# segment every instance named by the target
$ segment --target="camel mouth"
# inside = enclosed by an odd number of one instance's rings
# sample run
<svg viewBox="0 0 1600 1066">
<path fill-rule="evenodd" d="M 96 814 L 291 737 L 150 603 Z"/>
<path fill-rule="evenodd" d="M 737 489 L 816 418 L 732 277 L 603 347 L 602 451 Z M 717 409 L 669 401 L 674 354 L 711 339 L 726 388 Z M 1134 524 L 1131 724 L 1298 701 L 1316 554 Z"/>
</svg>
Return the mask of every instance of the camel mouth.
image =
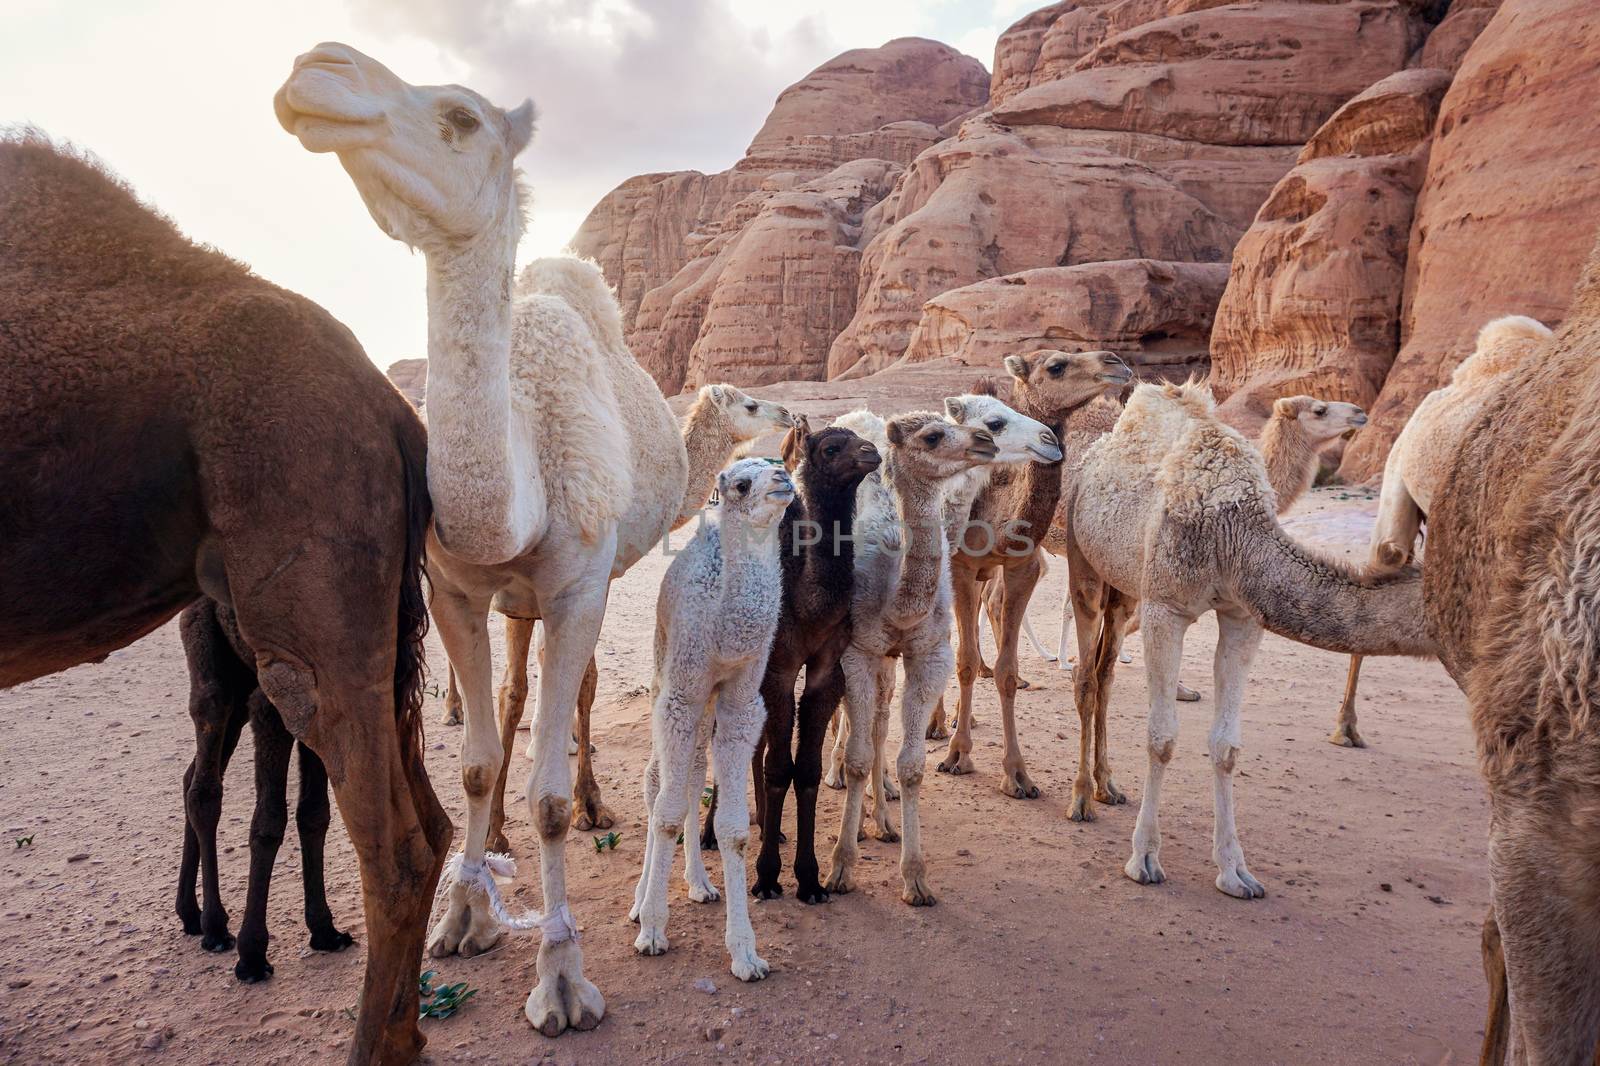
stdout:
<svg viewBox="0 0 1600 1066">
<path fill-rule="evenodd" d="M 882 458 L 875 452 L 869 455 L 863 455 L 855 457 L 855 464 L 857 468 L 869 473 L 878 469 L 882 464 Z"/>
<path fill-rule="evenodd" d="M 1046 447 L 1041 444 L 1031 443 L 1027 447 L 1030 456 L 1037 461 L 1045 463 L 1053 463 L 1058 462 L 1064 458 L 1064 452 L 1058 447 Z"/>
<path fill-rule="evenodd" d="M 1368 424 L 1369 419 L 1367 415 L 1363 413 L 1354 416 L 1349 420 L 1352 427 L 1359 428 Z"/>
<path fill-rule="evenodd" d="M 998 456 L 999 452 L 998 448 L 991 444 L 975 444 L 967 449 L 967 456 L 985 461 L 992 461 Z"/>
</svg>

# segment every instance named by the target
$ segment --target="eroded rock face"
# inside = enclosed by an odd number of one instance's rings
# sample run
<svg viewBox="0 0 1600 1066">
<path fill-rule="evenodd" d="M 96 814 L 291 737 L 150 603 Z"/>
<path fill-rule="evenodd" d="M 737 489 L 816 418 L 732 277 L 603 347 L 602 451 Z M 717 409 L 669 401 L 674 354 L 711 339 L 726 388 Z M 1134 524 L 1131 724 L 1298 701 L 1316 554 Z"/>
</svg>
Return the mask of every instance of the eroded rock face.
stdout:
<svg viewBox="0 0 1600 1066">
<path fill-rule="evenodd" d="M 1180 378 L 1205 367 L 1213 316 L 1229 274 L 1226 263 L 1165 262 L 1148 259 L 1130 259 L 1028 270 L 945 291 L 927 302 L 903 361 L 920 362 L 950 357 L 973 366 L 1000 368 L 1005 356 L 1039 348 L 1116 351 L 1148 377 Z"/>
<path fill-rule="evenodd" d="M 1436 70 L 1407 70 L 1388 76 L 1344 105 L 1310 138 L 1293 170 L 1278 184 L 1235 250 L 1230 278 L 1218 312 L 1210 346 L 1214 387 L 1222 397 L 1244 389 L 1262 401 L 1304 393 L 1371 406 L 1399 348 L 1400 303 L 1413 208 L 1426 164 L 1429 138 L 1450 75 Z"/>
<path fill-rule="evenodd" d="M 1403 66 L 1422 33 L 1410 11 L 1391 0 L 1342 3 L 1260 3 L 1211 6 L 1142 22 L 1109 36 L 1073 61 L 1071 69 L 1055 76 L 1042 55 L 1031 86 L 993 106 L 995 120 L 1012 124 L 1047 124 L 1074 128 L 1135 131 L 1226 145 L 1301 145 L 1345 100 Z M 1104 10 L 1070 12 L 1101 20 Z"/>
<path fill-rule="evenodd" d="M 880 218 L 883 226 L 862 254 L 860 296 L 853 321 L 836 339 L 828 356 L 828 375 L 873 373 L 905 355 L 926 301 L 946 290 L 1040 266 L 1141 258 L 1196 262 L 1225 262 L 1240 231 L 1150 166 L 1084 143 L 1074 132 L 1046 126 L 1010 128 L 982 119 L 967 122 L 960 135 L 921 154 L 902 179 L 893 215 Z"/>
<path fill-rule="evenodd" d="M 1402 425 L 1423 395 L 1442 384 L 1471 347 L 1478 328 L 1501 314 L 1525 314 L 1553 325 L 1562 318 L 1600 220 L 1600 36 L 1600 21 L 1591 0 L 1506 0 L 1469 50 L 1444 98 L 1411 233 L 1401 328 L 1402 346 L 1372 412 L 1373 420 L 1346 452 L 1340 474 L 1358 480 L 1376 474 Z"/>
<path fill-rule="evenodd" d="M 1467 51 L 1498 10 L 1501 0 L 1453 0 L 1444 18 L 1429 34 L 1412 65 L 1423 68 L 1442 69 L 1454 75 Z"/>
<path fill-rule="evenodd" d="M 989 75 L 979 62 L 935 41 L 902 37 L 879 48 L 853 50 L 827 62 L 784 92 L 744 158 L 727 171 L 709 175 L 694 171 L 643 175 L 627 180 L 602 199 L 582 225 L 571 246 L 578 254 L 595 259 L 617 291 L 632 346 L 639 348 L 642 333 L 653 347 L 681 345 L 660 357 L 664 365 L 687 365 L 688 349 L 698 331 L 698 317 L 668 320 L 668 308 L 690 285 L 678 276 L 692 261 L 717 255 L 726 237 L 757 216 L 766 196 L 776 189 L 794 189 L 856 159 L 879 159 L 904 166 L 943 136 L 938 127 L 985 104 Z M 641 325 L 640 311 L 648 301 L 653 315 Z M 671 291 L 647 300 L 652 291 L 670 284 Z"/>
<path fill-rule="evenodd" d="M 423 357 L 396 360 L 387 368 L 386 374 L 400 392 L 419 410 L 424 406 L 427 376 L 427 359 Z"/>
</svg>

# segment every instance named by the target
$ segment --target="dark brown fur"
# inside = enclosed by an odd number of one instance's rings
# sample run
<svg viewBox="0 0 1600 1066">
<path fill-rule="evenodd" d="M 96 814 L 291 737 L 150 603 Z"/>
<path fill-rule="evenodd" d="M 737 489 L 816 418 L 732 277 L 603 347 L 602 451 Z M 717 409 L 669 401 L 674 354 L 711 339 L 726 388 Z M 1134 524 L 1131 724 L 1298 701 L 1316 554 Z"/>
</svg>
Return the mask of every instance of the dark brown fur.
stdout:
<svg viewBox="0 0 1600 1066">
<path fill-rule="evenodd" d="M 1491 797 L 1490 856 L 1495 932 L 1484 931 L 1485 971 L 1492 984 L 1483 1056 L 1490 1061 L 1499 1043 L 1533 1062 L 1589 1062 L 1600 1041 L 1600 714 L 1600 595 L 1600 314 L 1600 252 L 1598 248 L 1575 294 L 1570 319 L 1544 355 L 1511 372 L 1460 447 L 1429 514 L 1429 548 L 1423 577 L 1427 624 L 1439 643 L 1441 659 L 1468 696 L 1480 759 Z"/>
<path fill-rule="evenodd" d="M 186 608 L 179 622 L 191 681 L 190 712 L 196 727 L 196 754 L 184 776 L 186 819 L 176 907 L 186 933 L 201 936 L 204 949 L 221 952 L 234 945 L 219 890 L 216 839 L 226 770 L 246 718 L 253 731 L 256 801 L 250 834 L 250 868 L 245 916 L 240 927 L 235 977 L 249 984 L 264 980 L 275 971 L 266 956 L 268 942 L 266 909 L 273 867 L 287 825 L 287 782 L 291 754 L 298 748 L 301 781 L 296 818 L 301 843 L 305 917 L 313 950 L 338 951 L 354 942 L 352 937 L 336 928 L 326 900 L 324 876 L 324 843 L 330 820 L 326 771 L 317 755 L 291 735 L 274 707 L 257 686 L 251 651 L 243 644 L 232 611 L 207 597 Z M 196 873 L 202 874 L 204 909 L 195 907 Z"/>
<path fill-rule="evenodd" d="M 107 655 L 158 627 L 204 592 L 233 607 L 260 681 L 291 732 L 322 757 L 362 863 L 370 956 L 351 1062 L 409 1063 L 424 1044 L 415 1019 L 423 927 L 452 830 L 422 770 L 420 726 L 423 546 L 428 517 L 424 430 L 411 408 L 369 361 L 349 331 L 311 302 L 269 284 L 218 252 L 196 246 L 96 166 L 30 132 L 0 143 L 0 458 L 7 499 L 0 511 L 0 569 L 9 579 L 0 617 L 0 688 Z"/>
</svg>

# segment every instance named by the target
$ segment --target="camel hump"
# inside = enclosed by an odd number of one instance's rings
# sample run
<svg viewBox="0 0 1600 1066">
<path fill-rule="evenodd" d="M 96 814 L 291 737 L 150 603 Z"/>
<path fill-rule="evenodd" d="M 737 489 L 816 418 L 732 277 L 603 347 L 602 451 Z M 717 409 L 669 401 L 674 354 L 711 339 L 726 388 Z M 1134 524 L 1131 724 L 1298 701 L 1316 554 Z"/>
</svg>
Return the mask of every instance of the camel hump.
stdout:
<svg viewBox="0 0 1600 1066">
<path fill-rule="evenodd" d="M 1479 331 L 1474 352 L 1457 367 L 1451 378 L 1451 385 L 1467 385 L 1499 375 L 1521 364 L 1524 358 L 1551 338 L 1554 334 L 1546 325 L 1530 317 L 1521 315 L 1508 315 L 1490 321 Z"/>
<path fill-rule="evenodd" d="M 542 293 L 560 297 L 577 311 L 599 342 L 609 351 L 626 350 L 621 314 L 613 290 L 607 283 L 601 270 L 593 261 L 573 256 L 554 256 L 533 260 L 524 267 L 518 279 L 518 294 Z"/>
</svg>

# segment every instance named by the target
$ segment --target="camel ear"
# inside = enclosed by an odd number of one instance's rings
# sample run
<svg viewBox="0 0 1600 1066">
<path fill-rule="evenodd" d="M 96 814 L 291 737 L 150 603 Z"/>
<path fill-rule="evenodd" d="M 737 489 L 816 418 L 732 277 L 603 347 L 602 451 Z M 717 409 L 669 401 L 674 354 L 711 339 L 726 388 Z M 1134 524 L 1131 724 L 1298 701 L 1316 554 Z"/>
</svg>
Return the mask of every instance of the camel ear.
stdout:
<svg viewBox="0 0 1600 1066">
<path fill-rule="evenodd" d="M 899 445 L 903 443 L 906 437 L 903 427 L 896 421 L 891 420 L 886 425 L 887 440 L 892 445 Z"/>
<path fill-rule="evenodd" d="M 1298 412 L 1297 406 L 1293 400 L 1289 398 L 1280 398 L 1275 402 L 1273 410 L 1276 417 L 1289 418 L 1297 417 Z"/>
<path fill-rule="evenodd" d="M 1013 355 L 1005 357 L 1003 364 L 1006 370 L 1013 376 L 1023 382 L 1027 382 L 1029 369 L 1026 359 L 1020 356 Z"/>
<path fill-rule="evenodd" d="M 709 394 L 712 400 L 719 405 L 725 403 L 726 399 L 727 391 L 723 386 L 718 384 L 708 386 Z"/>
<path fill-rule="evenodd" d="M 786 469 L 792 473 L 796 471 L 804 458 L 806 450 L 806 442 L 810 434 L 808 423 L 803 416 L 797 416 L 795 425 L 787 431 L 780 446 L 780 455 Z"/>
<path fill-rule="evenodd" d="M 949 419 L 958 423 L 962 422 L 965 411 L 965 405 L 959 397 L 947 397 L 944 402 L 946 414 Z"/>
<path fill-rule="evenodd" d="M 507 114 L 510 131 L 510 140 L 513 157 L 526 148 L 531 141 L 538 115 L 537 109 L 531 99 L 526 99 L 521 105 Z"/>
</svg>

